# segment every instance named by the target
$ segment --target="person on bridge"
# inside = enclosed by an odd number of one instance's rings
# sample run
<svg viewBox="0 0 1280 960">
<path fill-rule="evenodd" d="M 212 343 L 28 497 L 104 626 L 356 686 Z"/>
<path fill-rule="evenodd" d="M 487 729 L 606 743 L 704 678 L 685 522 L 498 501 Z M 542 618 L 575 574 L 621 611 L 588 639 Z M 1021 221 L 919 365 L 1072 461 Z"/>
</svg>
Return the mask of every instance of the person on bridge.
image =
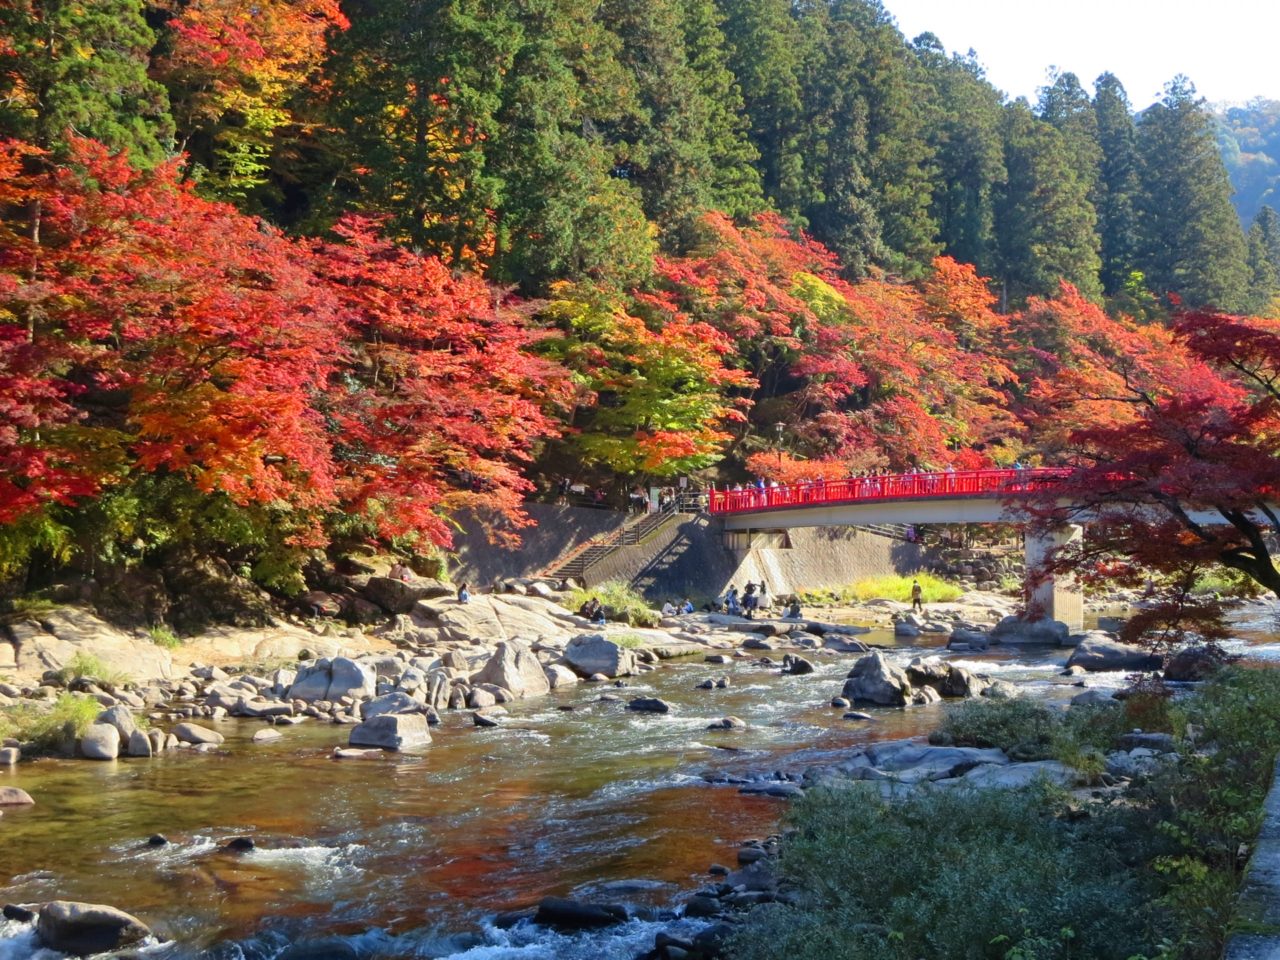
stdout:
<svg viewBox="0 0 1280 960">
<path fill-rule="evenodd" d="M 917 579 L 913 579 L 911 590 L 911 603 L 913 612 L 923 612 L 922 588 Z"/>
</svg>

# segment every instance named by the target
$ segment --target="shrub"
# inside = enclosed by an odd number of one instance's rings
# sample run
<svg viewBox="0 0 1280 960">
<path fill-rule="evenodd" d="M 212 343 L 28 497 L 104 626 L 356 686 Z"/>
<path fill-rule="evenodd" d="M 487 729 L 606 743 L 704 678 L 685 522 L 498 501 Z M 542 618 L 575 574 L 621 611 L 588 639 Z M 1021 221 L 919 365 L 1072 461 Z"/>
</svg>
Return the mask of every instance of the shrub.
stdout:
<svg viewBox="0 0 1280 960">
<path fill-rule="evenodd" d="M 1151 939 L 1150 882 L 1130 863 L 1140 859 L 1134 826 L 1141 814 L 1118 805 L 1086 818 L 1071 817 L 1064 795 L 1043 787 L 1018 791 L 920 790 L 898 800 L 884 800 L 874 785 L 856 783 L 843 790 L 814 790 L 793 806 L 788 818 L 793 830 L 784 843 L 780 865 L 784 880 L 802 891 L 802 905 L 770 904 L 754 909 L 727 952 L 739 960 L 833 960 L 912 960 L 919 957 L 971 959 L 1084 957 L 1113 960 L 1134 957 Z"/>
<path fill-rule="evenodd" d="M 182 642 L 178 636 L 169 628 L 165 626 L 157 626 L 149 629 L 148 633 L 151 639 L 154 644 L 163 648 L 173 650 L 181 646 Z"/>
<path fill-rule="evenodd" d="M 57 673 L 63 684 L 69 684 L 75 680 L 88 677 L 114 686 L 122 686 L 130 683 L 130 678 L 124 673 L 109 666 L 97 656 L 79 650 Z"/>
<path fill-rule="evenodd" d="M 1050 759 L 1061 760 L 1093 780 L 1104 771 L 1104 754 L 1121 734 L 1133 726 L 1120 706 L 1099 705 L 1074 707 L 1064 712 L 1025 698 L 1013 698 L 1005 700 L 970 700 L 947 707 L 939 733 L 944 740 L 961 746 L 998 747 L 1019 761 Z"/>
<path fill-rule="evenodd" d="M 888 575 L 862 579 L 852 584 L 841 587 L 806 590 L 799 594 L 801 602 L 806 605 L 863 602 L 873 599 L 887 599 L 905 603 L 910 603 L 913 580 L 918 580 L 922 588 L 922 596 L 925 603 L 949 602 L 958 598 L 964 592 L 958 586 L 928 573 L 923 572 L 914 576 Z"/>
<path fill-rule="evenodd" d="M 588 599 L 596 597 L 606 609 L 606 615 L 609 619 L 626 623 L 633 626 L 649 627 L 657 626 L 661 618 L 659 613 L 651 608 L 642 596 L 624 581 L 610 580 L 589 589 L 578 588 L 571 592 L 567 600 L 567 606 L 576 612 Z"/>
<path fill-rule="evenodd" d="M 37 752 L 59 752 L 68 749 L 102 711 L 101 705 L 94 699 L 64 692 L 51 706 L 27 702 L 0 712 L 0 737 L 13 737 L 34 747 Z"/>
</svg>

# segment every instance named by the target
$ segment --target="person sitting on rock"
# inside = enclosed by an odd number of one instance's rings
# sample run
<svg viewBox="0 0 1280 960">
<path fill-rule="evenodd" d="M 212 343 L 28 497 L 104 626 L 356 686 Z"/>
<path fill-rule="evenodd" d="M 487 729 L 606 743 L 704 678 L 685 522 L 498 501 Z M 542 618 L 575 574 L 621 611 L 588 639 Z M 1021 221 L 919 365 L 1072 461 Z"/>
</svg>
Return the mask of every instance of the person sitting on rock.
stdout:
<svg viewBox="0 0 1280 960">
<path fill-rule="evenodd" d="M 464 582 L 458 587 L 457 596 L 459 603 L 464 604 L 469 603 L 471 596 L 468 583 Z"/>
<path fill-rule="evenodd" d="M 412 582 L 415 577 L 414 573 L 403 561 L 398 559 L 392 566 L 388 574 L 389 578 L 406 582 Z"/>
<path fill-rule="evenodd" d="M 664 617 L 668 617 L 675 616 L 677 612 L 675 605 L 669 600 L 667 600 L 661 609 L 661 615 Z"/>
<path fill-rule="evenodd" d="M 686 598 L 678 611 L 682 614 L 690 614 L 694 612 L 695 608 L 693 603 L 690 598 Z"/>
<path fill-rule="evenodd" d="M 786 619 L 801 619 L 801 607 L 798 598 L 794 598 L 784 614 Z"/>
<path fill-rule="evenodd" d="M 740 614 L 742 610 L 739 600 L 737 587 L 731 585 L 725 599 L 724 605 L 726 613 L 736 616 Z"/>
<path fill-rule="evenodd" d="M 594 610 L 592 618 L 592 622 L 598 625 L 602 625 L 606 624 L 607 620 L 604 607 L 598 600 L 593 598 Z"/>
<path fill-rule="evenodd" d="M 597 604 L 596 598 L 590 598 L 582 604 L 577 612 L 579 616 L 589 620 L 593 618 Z"/>
</svg>

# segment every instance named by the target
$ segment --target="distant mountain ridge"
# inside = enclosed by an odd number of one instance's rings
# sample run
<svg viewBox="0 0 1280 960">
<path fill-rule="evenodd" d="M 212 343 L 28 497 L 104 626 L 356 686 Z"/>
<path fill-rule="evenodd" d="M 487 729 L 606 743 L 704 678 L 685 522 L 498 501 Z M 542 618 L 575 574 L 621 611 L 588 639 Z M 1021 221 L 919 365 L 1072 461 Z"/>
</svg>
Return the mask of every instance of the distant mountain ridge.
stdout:
<svg viewBox="0 0 1280 960">
<path fill-rule="evenodd" d="M 1218 137 L 1222 155 L 1234 188 L 1233 203 L 1242 221 L 1246 226 L 1252 222 L 1259 209 L 1265 204 L 1280 209 L 1280 101 L 1257 98 L 1244 105 L 1214 108 L 1219 125 Z"/>
</svg>

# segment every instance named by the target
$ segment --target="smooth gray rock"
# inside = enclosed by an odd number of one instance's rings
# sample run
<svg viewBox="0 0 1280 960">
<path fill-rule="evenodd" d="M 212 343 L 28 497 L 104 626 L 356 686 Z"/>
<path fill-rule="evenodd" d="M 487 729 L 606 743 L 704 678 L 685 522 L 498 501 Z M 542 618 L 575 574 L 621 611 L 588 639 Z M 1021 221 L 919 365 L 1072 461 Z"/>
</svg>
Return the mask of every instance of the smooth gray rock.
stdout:
<svg viewBox="0 0 1280 960">
<path fill-rule="evenodd" d="M 331 680 L 330 661 L 325 657 L 313 663 L 306 664 L 299 668 L 293 681 L 288 689 L 288 699 L 312 702 L 326 699 Z"/>
<path fill-rule="evenodd" d="M 335 657 L 331 664 L 331 679 L 326 699 L 336 701 L 348 696 L 356 700 L 370 699 L 376 694 L 377 680 L 375 671 L 365 664 L 343 657 Z"/>
<path fill-rule="evenodd" d="M 20 749 L 17 747 L 5 747 L 0 749 L 0 766 L 12 766 L 18 763 L 20 759 Z"/>
<path fill-rule="evenodd" d="M 395 614 L 409 613 L 419 601 L 443 597 L 452 596 L 454 592 L 452 588 L 438 581 L 431 579 L 417 579 L 408 582 L 386 577 L 373 576 L 369 578 L 362 591 L 363 597 L 390 613 Z"/>
<path fill-rule="evenodd" d="M 857 660 L 843 687 L 842 696 L 854 703 L 867 702 L 884 706 L 903 706 L 910 702 L 912 694 L 911 684 L 904 670 L 889 663 L 878 650 Z"/>
<path fill-rule="evenodd" d="M 1046 760 L 1034 762 L 1003 765 L 980 765 L 967 772 L 960 780 L 966 785 L 986 789 L 1018 789 L 1042 780 L 1064 787 L 1075 785 L 1078 779 L 1076 771 L 1060 761 Z"/>
<path fill-rule="evenodd" d="M 368 720 L 378 716 L 389 714 L 399 714 L 422 713 L 427 709 L 424 704 L 403 691 L 389 693 L 360 705 L 360 714 L 363 720 Z"/>
<path fill-rule="evenodd" d="M 709 724 L 706 729 L 709 730 L 719 730 L 742 729 L 748 725 L 744 721 L 737 717 L 731 716 L 726 716 Z"/>
<path fill-rule="evenodd" d="M 671 712 L 671 706 L 665 701 L 659 698 L 652 697 L 633 698 L 627 705 L 628 710 L 639 712 L 645 712 L 665 714 Z"/>
<path fill-rule="evenodd" d="M 110 724 L 115 727 L 119 733 L 120 742 L 127 743 L 134 732 L 139 729 L 130 709 L 124 706 L 115 706 L 101 712 L 95 720 L 97 724 Z"/>
<path fill-rule="evenodd" d="M 1067 667 L 1080 666 L 1091 672 L 1133 671 L 1159 670 L 1162 664 L 1161 657 L 1141 648 L 1120 643 L 1101 633 L 1095 632 L 1087 635 L 1074 650 L 1067 662 Z"/>
<path fill-rule="evenodd" d="M 119 949 L 139 942 L 151 935 L 151 931 L 142 921 L 112 906 L 64 901 L 51 901 L 41 907 L 37 921 L 36 934 L 41 944 L 50 949 L 78 956 L 84 956 Z"/>
<path fill-rule="evenodd" d="M 9 786 L 0 787 L 0 807 L 9 806 L 27 806 L 34 805 L 34 801 L 30 795 L 24 790 L 20 788 Z"/>
<path fill-rule="evenodd" d="M 783 657 L 782 670 L 783 674 L 792 675 L 805 675 L 815 673 L 815 668 L 813 663 L 804 657 L 796 655 L 788 654 Z"/>
<path fill-rule="evenodd" d="M 282 739 L 282 733 L 270 727 L 266 727 L 254 733 L 252 740 L 253 742 L 258 743 L 269 742 Z"/>
<path fill-rule="evenodd" d="M 989 638 L 992 643 L 1040 645 L 1065 645 L 1070 637 L 1070 629 L 1064 622 L 1050 619 L 1029 620 L 1016 616 L 1010 616 L 1002 619 L 990 633 Z"/>
<path fill-rule="evenodd" d="M 195 744 L 221 745 L 225 739 L 223 734 L 189 722 L 185 722 L 177 725 L 173 728 L 172 733 L 180 742 Z"/>
<path fill-rule="evenodd" d="M 634 675 L 637 671 L 637 661 L 633 652 L 609 640 L 602 634 L 584 634 L 575 637 L 567 644 L 563 656 L 564 661 L 579 675 L 588 678 L 601 673 L 608 678 Z"/>
<path fill-rule="evenodd" d="M 560 664 L 552 664 L 544 667 L 544 672 L 548 681 L 550 689 L 557 689 L 577 684 L 581 681 L 579 677 L 572 669 Z"/>
<path fill-rule="evenodd" d="M 387 750 L 398 750 L 419 747 L 430 743 L 431 738 L 426 718 L 420 714 L 384 714 L 372 718 L 353 727 L 349 737 L 349 745 L 353 747 L 377 747 Z"/>
<path fill-rule="evenodd" d="M 89 759 L 102 760 L 114 760 L 119 756 L 120 740 L 119 730 L 112 724 L 106 723 L 95 723 L 88 726 L 80 741 L 79 746 L 81 754 Z"/>
<path fill-rule="evenodd" d="M 129 757 L 148 758 L 153 755 L 152 741 L 146 732 L 135 729 L 129 738 L 126 752 Z"/>
<path fill-rule="evenodd" d="M 490 683 L 506 689 L 517 699 L 544 695 L 550 691 L 551 685 L 541 663 L 526 645 L 515 641 L 499 641 L 492 656 L 481 670 L 473 679 L 474 684 Z"/>
</svg>

